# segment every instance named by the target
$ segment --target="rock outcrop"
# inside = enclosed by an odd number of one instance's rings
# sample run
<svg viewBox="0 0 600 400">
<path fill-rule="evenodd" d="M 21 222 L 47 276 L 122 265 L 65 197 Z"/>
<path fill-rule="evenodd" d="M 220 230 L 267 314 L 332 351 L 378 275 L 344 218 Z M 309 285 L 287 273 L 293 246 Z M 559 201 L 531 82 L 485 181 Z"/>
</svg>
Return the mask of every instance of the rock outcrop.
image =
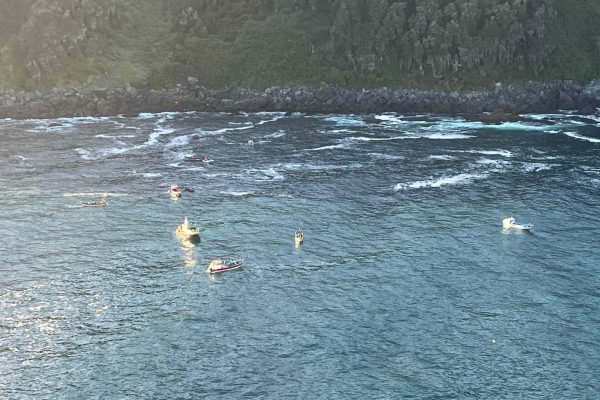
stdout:
<svg viewBox="0 0 600 400">
<path fill-rule="evenodd" d="M 326 86 L 315 88 L 305 86 L 285 87 L 271 87 L 263 91 L 244 89 L 210 90 L 198 85 L 197 80 L 190 76 L 186 85 L 179 85 L 175 88 L 161 91 L 128 87 L 121 89 L 66 90 L 56 89 L 46 92 L 29 92 L 8 90 L 0 94 L 0 118 L 45 118 L 70 116 L 131 115 L 144 112 L 188 111 L 241 112 L 275 111 L 315 113 L 376 113 L 380 112 L 466 114 L 475 115 L 485 113 L 491 113 L 485 118 L 499 122 L 514 119 L 516 115 L 524 113 L 547 113 L 570 109 L 589 114 L 594 113 L 600 105 L 600 80 L 593 81 L 584 87 L 575 81 L 531 82 L 524 86 L 496 86 L 494 90 L 466 92 L 462 93 L 415 89 L 397 90 L 382 88 L 370 90 L 355 90 L 337 86 Z"/>
</svg>

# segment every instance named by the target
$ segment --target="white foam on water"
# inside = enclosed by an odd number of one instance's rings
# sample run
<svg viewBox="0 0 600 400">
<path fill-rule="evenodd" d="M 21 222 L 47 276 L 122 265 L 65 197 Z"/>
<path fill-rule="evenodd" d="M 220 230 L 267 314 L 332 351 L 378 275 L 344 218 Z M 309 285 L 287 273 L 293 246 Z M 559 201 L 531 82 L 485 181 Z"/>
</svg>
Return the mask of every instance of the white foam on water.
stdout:
<svg viewBox="0 0 600 400">
<path fill-rule="evenodd" d="M 187 158 L 194 157 L 194 152 L 191 150 L 187 150 L 189 151 L 185 151 L 174 153 L 174 155 L 173 159 L 176 161 L 181 161 L 186 159 Z"/>
<path fill-rule="evenodd" d="M 446 160 L 444 161 L 454 160 L 455 158 L 455 157 L 448 155 L 431 155 L 427 158 L 435 160 Z"/>
<path fill-rule="evenodd" d="M 205 171 L 205 168 L 204 168 L 200 166 L 191 166 L 193 167 L 189 167 L 183 168 L 183 171 L 189 171 L 194 172 L 201 171 Z"/>
<path fill-rule="evenodd" d="M 230 175 L 226 173 L 209 173 L 207 174 L 203 174 L 202 176 L 206 178 L 213 179 L 220 178 L 229 177 Z"/>
<path fill-rule="evenodd" d="M 572 132 L 564 131 L 563 133 L 568 136 L 576 139 L 581 140 L 587 141 L 593 143 L 600 143 L 600 139 L 592 138 L 580 135 L 574 132 Z"/>
<path fill-rule="evenodd" d="M 348 148 L 347 144 L 341 143 L 336 145 L 331 145 L 319 147 L 318 148 L 306 149 L 306 151 L 321 151 L 339 149 L 346 149 Z"/>
<path fill-rule="evenodd" d="M 64 132 L 74 127 L 76 125 L 72 123 L 61 123 L 60 125 L 54 126 L 50 126 L 51 123 L 44 123 L 46 124 L 39 125 L 26 131 L 34 133 L 45 132 L 50 132 L 59 133 Z"/>
<path fill-rule="evenodd" d="M 488 167 L 486 172 L 506 172 L 507 168 L 511 165 L 511 162 L 505 160 L 489 159 L 484 158 L 477 161 L 476 162 L 475 166 L 484 166 Z"/>
<path fill-rule="evenodd" d="M 488 174 L 472 174 L 465 173 L 453 176 L 445 176 L 440 178 L 406 183 L 400 183 L 395 186 L 393 190 L 397 191 L 410 189 L 433 188 L 439 188 L 443 186 L 454 185 L 465 185 L 470 184 L 474 181 L 484 179 L 488 177 Z"/>
<path fill-rule="evenodd" d="M 72 117 L 58 118 L 57 121 L 65 122 L 70 123 L 93 123 L 104 122 L 110 120 L 111 117 L 99 117 L 87 116 L 84 116 L 80 117 Z"/>
<path fill-rule="evenodd" d="M 422 136 L 423 138 L 435 140 L 447 140 L 468 139 L 476 137 L 474 136 L 456 133 L 436 133 L 428 135 Z"/>
<path fill-rule="evenodd" d="M 260 126 L 268 123 L 275 122 L 283 118 L 284 118 L 285 114 L 281 114 L 283 115 L 278 115 L 271 119 L 266 120 L 262 121 L 256 123 L 255 126 Z"/>
<path fill-rule="evenodd" d="M 147 178 L 149 179 L 161 177 L 163 175 L 160 173 L 141 173 L 140 175 L 145 178 Z"/>
<path fill-rule="evenodd" d="M 433 124 L 429 126 L 419 128 L 423 131 L 433 131 L 443 133 L 451 132 L 455 134 L 457 130 L 460 133 L 464 131 L 476 130 L 485 127 L 483 123 L 475 121 L 467 121 L 463 119 L 445 119 Z"/>
<path fill-rule="evenodd" d="M 588 119 L 589 119 L 600 123 L 600 116 L 594 115 L 586 115 L 582 117 Z"/>
<path fill-rule="evenodd" d="M 286 113 L 285 112 L 275 111 L 261 111 L 263 112 L 259 112 L 253 113 L 253 115 L 262 116 L 269 116 L 284 117 Z"/>
<path fill-rule="evenodd" d="M 273 139 L 280 138 L 286 135 L 287 133 L 284 131 L 281 130 L 276 132 L 275 133 L 264 136 L 265 139 Z"/>
<path fill-rule="evenodd" d="M 386 160 L 390 161 L 399 160 L 405 159 L 405 157 L 392 155 L 381 153 L 369 153 L 368 155 L 373 158 L 375 159 L 382 160 Z"/>
<path fill-rule="evenodd" d="M 248 169 L 244 171 L 246 175 L 254 176 L 258 176 L 257 182 L 276 181 L 281 181 L 285 180 L 285 176 L 276 170 L 274 166 L 269 168 L 260 170 L 256 169 Z"/>
<path fill-rule="evenodd" d="M 112 197 L 125 197 L 129 195 L 125 193 L 100 192 L 65 192 L 67 193 L 63 193 L 63 197 L 89 197 L 93 196 Z"/>
<path fill-rule="evenodd" d="M 95 158 L 93 158 L 91 153 L 89 150 L 81 148 L 78 148 L 74 149 L 80 156 L 83 160 L 92 160 Z"/>
<path fill-rule="evenodd" d="M 158 143 L 161 136 L 171 134 L 175 132 L 175 129 L 170 128 L 158 127 L 157 127 L 154 132 L 152 132 L 149 136 L 148 140 L 143 144 L 141 146 L 145 147 L 150 146 L 152 146 Z"/>
<path fill-rule="evenodd" d="M 117 155 L 125 154 L 126 153 L 137 148 L 137 145 L 136 147 L 128 148 L 111 148 L 100 150 L 98 151 L 99 157 L 95 157 L 94 159 L 95 159 Z"/>
<path fill-rule="evenodd" d="M 99 135 L 95 135 L 95 137 L 100 138 L 113 139 L 130 138 L 134 138 L 137 136 L 133 135 L 113 135 L 101 134 L 97 134 Z"/>
<path fill-rule="evenodd" d="M 191 139 L 194 135 L 190 134 L 191 135 L 186 135 L 180 136 L 173 138 L 170 142 L 165 145 L 166 148 L 180 147 L 189 144 L 189 143 Z"/>
<path fill-rule="evenodd" d="M 335 129 L 333 130 L 328 130 L 330 131 L 324 130 L 320 130 L 317 132 L 324 134 L 342 134 L 351 133 L 349 134 L 356 133 L 360 133 L 357 131 L 355 131 L 347 129 Z"/>
<path fill-rule="evenodd" d="M 529 157 L 533 160 L 549 161 L 554 160 L 562 159 L 564 157 L 554 156 L 546 156 L 542 157 Z"/>
<path fill-rule="evenodd" d="M 167 120 L 173 119 L 179 115 L 194 114 L 197 112 L 193 111 L 191 112 L 171 112 L 149 113 L 142 113 L 138 114 L 137 119 L 140 120 L 147 120 L 160 118 L 159 119 L 160 122 L 164 122 Z"/>
<path fill-rule="evenodd" d="M 149 172 L 143 173 L 137 172 L 136 170 L 132 170 L 130 173 L 134 176 L 139 176 L 143 178 L 149 179 L 161 177 L 163 175 L 160 173 L 153 173 Z"/>
<path fill-rule="evenodd" d="M 565 117 L 565 115 L 563 114 L 521 114 L 520 117 L 533 120 L 546 120 L 561 119 Z"/>
<path fill-rule="evenodd" d="M 586 172 L 592 173 L 597 175 L 600 174 L 600 168 L 596 167 L 588 166 L 581 166 L 580 168 L 584 170 Z"/>
<path fill-rule="evenodd" d="M 221 194 L 227 195 L 235 197 L 246 197 L 251 196 L 255 194 L 255 192 L 251 192 L 235 191 L 222 191 Z"/>
<path fill-rule="evenodd" d="M 382 114 L 380 115 L 375 115 L 375 118 L 381 121 L 383 121 L 389 124 L 391 124 L 390 123 L 395 125 L 402 124 L 407 124 L 411 122 L 403 119 L 405 117 L 393 114 Z"/>
<path fill-rule="evenodd" d="M 505 122 L 500 124 L 486 124 L 485 128 L 489 129 L 506 130 L 513 130 L 536 131 L 545 131 L 555 126 L 553 125 L 544 125 L 531 123 L 521 122 Z"/>
<path fill-rule="evenodd" d="M 273 168 L 269 168 L 269 169 L 260 171 L 268 178 L 264 179 L 260 179 L 260 180 L 265 181 L 265 180 L 272 181 L 281 181 L 285 180 L 285 177 Z"/>
<path fill-rule="evenodd" d="M 28 159 L 27 157 L 20 155 L 12 155 L 8 158 L 19 159 L 21 161 L 27 161 Z"/>
<path fill-rule="evenodd" d="M 521 167 L 521 170 L 527 173 L 532 172 L 538 172 L 543 171 L 550 170 L 554 167 L 559 165 L 555 164 L 537 163 L 523 163 Z"/>
<path fill-rule="evenodd" d="M 507 150 L 470 150 L 466 151 L 459 151 L 462 152 L 474 154 L 491 155 L 496 155 L 508 158 L 510 158 L 515 157 L 513 153 Z"/>
<path fill-rule="evenodd" d="M 110 148 L 98 151 L 102 157 L 107 157 L 115 155 L 119 155 L 127 153 L 134 150 L 137 150 L 153 146 L 159 143 L 159 138 L 162 136 L 171 134 L 175 132 L 175 129 L 157 126 L 153 132 L 149 136 L 146 142 L 142 143 L 142 144 L 130 147 Z"/>
<path fill-rule="evenodd" d="M 201 134 L 203 136 L 208 136 L 224 134 L 228 132 L 246 130 L 254 128 L 254 125 L 245 125 L 247 126 L 243 126 L 234 128 L 224 128 L 212 131 L 198 130 L 197 134 Z"/>
<path fill-rule="evenodd" d="M 273 168 L 278 168 L 283 169 L 287 171 L 331 171 L 352 169 L 357 168 L 361 168 L 363 164 L 356 163 L 349 165 L 327 164 L 320 164 L 298 163 L 287 163 L 285 164 L 278 164 L 273 166 Z"/>
<path fill-rule="evenodd" d="M 338 116 L 330 116 L 325 118 L 324 120 L 329 122 L 333 122 L 338 125 L 349 126 L 365 126 L 366 124 L 363 119 L 357 116 L 347 115 L 340 115 Z"/>
<path fill-rule="evenodd" d="M 353 142 L 351 141 L 367 142 L 376 141 L 374 142 L 381 141 L 392 141 L 406 139 L 408 138 L 406 136 L 386 137 L 368 137 L 360 136 L 358 137 L 348 137 L 343 139 L 343 141 L 348 141 Z"/>
</svg>

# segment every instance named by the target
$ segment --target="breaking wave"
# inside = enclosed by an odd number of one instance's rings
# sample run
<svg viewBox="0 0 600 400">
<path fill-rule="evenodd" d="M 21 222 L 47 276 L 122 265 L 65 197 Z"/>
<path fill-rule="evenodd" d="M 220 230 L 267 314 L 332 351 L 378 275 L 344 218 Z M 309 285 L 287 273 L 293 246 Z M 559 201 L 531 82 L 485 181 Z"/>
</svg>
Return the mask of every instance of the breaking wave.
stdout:
<svg viewBox="0 0 600 400">
<path fill-rule="evenodd" d="M 600 143 L 600 139 L 592 138 L 586 136 L 580 135 L 574 132 L 571 132 L 565 131 L 564 134 L 570 137 L 580 140 L 587 141 L 593 143 Z"/>
<path fill-rule="evenodd" d="M 490 174 L 472 174 L 465 173 L 453 176 L 446 176 L 435 179 L 418 181 L 406 183 L 400 183 L 395 186 L 393 190 L 397 191 L 410 189 L 433 188 L 439 188 L 443 186 L 454 185 L 466 185 L 471 183 L 474 181 L 487 178 Z"/>
<path fill-rule="evenodd" d="M 331 145 L 319 147 L 318 148 L 306 149 L 306 151 L 321 151 L 339 149 L 345 149 L 349 147 L 345 144 L 343 143 L 342 143 L 335 145 Z"/>
</svg>

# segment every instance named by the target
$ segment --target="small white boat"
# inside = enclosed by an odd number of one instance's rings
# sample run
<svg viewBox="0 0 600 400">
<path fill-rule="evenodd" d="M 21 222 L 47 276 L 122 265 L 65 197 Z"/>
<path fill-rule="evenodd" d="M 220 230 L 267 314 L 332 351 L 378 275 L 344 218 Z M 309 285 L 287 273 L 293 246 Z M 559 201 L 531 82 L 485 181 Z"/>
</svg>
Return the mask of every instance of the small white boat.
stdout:
<svg viewBox="0 0 600 400">
<path fill-rule="evenodd" d="M 207 156 L 205 156 L 202 161 L 205 164 L 210 164 L 214 163 L 214 160 L 213 159 L 209 159 Z"/>
<path fill-rule="evenodd" d="M 530 223 L 526 224 L 520 224 L 516 222 L 515 218 L 511 217 L 510 217 L 503 220 L 503 228 L 506 229 L 513 229 L 525 231 L 529 231 L 533 228 L 533 224 Z"/>
</svg>

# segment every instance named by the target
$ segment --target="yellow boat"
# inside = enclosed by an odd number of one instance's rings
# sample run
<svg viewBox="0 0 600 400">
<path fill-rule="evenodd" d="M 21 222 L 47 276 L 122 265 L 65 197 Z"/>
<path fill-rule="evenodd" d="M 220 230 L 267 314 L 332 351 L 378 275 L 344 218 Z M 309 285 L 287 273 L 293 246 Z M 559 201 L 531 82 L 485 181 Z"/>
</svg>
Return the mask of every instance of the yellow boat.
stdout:
<svg viewBox="0 0 600 400">
<path fill-rule="evenodd" d="M 180 237 L 186 239 L 195 239 L 199 238 L 199 233 L 198 229 L 190 224 L 186 216 L 183 223 L 176 228 L 176 234 Z"/>
<path fill-rule="evenodd" d="M 302 244 L 303 242 L 304 234 L 302 229 L 300 229 L 296 231 L 295 236 L 295 244 L 298 246 Z"/>
</svg>

